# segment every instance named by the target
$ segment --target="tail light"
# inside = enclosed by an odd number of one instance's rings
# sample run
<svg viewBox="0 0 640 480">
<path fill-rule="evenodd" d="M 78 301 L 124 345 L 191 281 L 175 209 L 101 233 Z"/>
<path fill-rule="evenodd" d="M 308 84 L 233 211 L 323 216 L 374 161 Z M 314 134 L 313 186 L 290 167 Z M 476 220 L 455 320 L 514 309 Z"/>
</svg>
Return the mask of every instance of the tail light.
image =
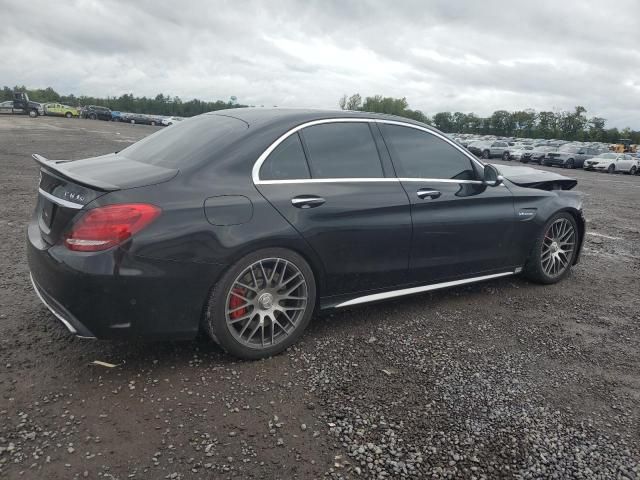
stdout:
<svg viewBox="0 0 640 480">
<path fill-rule="evenodd" d="M 160 208 L 149 204 L 134 203 L 130 204 L 117 204 L 104 206 L 89 210 L 73 226 L 71 230 L 65 237 L 64 244 L 69 250 L 91 252 L 105 250 L 121 243 L 151 223 L 161 212 Z"/>
</svg>

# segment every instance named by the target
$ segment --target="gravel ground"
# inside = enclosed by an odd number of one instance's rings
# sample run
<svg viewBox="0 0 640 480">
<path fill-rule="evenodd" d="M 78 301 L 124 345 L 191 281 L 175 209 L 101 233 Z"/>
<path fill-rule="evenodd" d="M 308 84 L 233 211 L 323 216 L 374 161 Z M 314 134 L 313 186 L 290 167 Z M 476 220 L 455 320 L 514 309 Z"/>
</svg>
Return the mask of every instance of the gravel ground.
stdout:
<svg viewBox="0 0 640 480">
<path fill-rule="evenodd" d="M 346 310 L 316 318 L 300 343 L 279 357 L 257 362 L 237 362 L 204 339 L 177 343 L 123 343 L 78 340 L 70 336 L 37 299 L 29 284 L 24 245 L 25 227 L 34 205 L 38 174 L 30 155 L 36 152 L 51 158 L 76 159 L 114 151 L 156 130 L 152 127 L 80 120 L 0 117 L 0 160 L 2 167 L 0 263 L 0 478 L 58 479 L 89 478 L 107 479 L 284 478 L 640 478 L 640 261 L 636 253 L 640 238 L 640 177 L 572 171 L 584 193 L 589 230 L 581 263 L 567 280 L 556 286 L 538 286 L 515 277 Z M 116 369 L 90 365 L 94 359 L 114 363 Z"/>
</svg>

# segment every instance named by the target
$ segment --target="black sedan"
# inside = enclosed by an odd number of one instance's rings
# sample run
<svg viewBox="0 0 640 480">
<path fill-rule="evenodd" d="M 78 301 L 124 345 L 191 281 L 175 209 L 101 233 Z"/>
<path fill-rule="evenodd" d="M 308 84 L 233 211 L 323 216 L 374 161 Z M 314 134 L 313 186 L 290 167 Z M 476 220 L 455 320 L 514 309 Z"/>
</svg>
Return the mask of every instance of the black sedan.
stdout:
<svg viewBox="0 0 640 480">
<path fill-rule="evenodd" d="M 158 117 L 149 115 L 132 113 L 129 113 L 122 115 L 121 121 L 130 122 L 128 123 L 135 124 L 151 125 L 153 126 L 158 125 L 162 125 L 162 120 Z"/>
<path fill-rule="evenodd" d="M 99 120 L 112 121 L 112 113 L 110 109 L 106 107 L 93 105 L 90 105 L 85 107 L 80 110 L 80 117 L 93 120 Z"/>
<path fill-rule="evenodd" d="M 368 113 L 271 109 L 235 109 L 200 115 L 158 132 L 117 153 L 72 162 L 54 161 L 34 155 L 42 170 L 37 205 L 28 229 L 28 261 L 34 288 L 47 307 L 72 333 L 86 338 L 192 338 L 202 329 L 232 355 L 252 359 L 275 355 L 296 341 L 318 309 L 334 309 L 518 274 L 547 285 L 563 279 L 578 260 L 585 228 L 580 194 L 572 191 L 576 180 L 526 167 L 498 167 L 483 163 L 435 129 L 417 122 Z"/>
</svg>

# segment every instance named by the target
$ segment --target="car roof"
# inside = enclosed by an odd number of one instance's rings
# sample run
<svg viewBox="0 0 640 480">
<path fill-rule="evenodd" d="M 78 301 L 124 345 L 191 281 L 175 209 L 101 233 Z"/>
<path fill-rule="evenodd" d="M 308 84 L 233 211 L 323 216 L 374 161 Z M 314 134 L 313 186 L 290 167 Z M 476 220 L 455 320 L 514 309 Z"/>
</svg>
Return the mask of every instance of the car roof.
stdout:
<svg viewBox="0 0 640 480">
<path fill-rule="evenodd" d="M 427 125 L 408 118 L 393 115 L 358 111 L 338 110 L 307 109 L 303 108 L 263 108 L 240 108 L 219 110 L 206 113 L 205 115 L 220 115 L 232 117 L 245 122 L 249 127 L 258 126 L 265 126 L 271 124 L 285 124 L 290 123 L 296 125 L 312 121 L 333 118 L 343 118 L 382 119 L 413 124 L 436 131 L 437 130 Z"/>
</svg>

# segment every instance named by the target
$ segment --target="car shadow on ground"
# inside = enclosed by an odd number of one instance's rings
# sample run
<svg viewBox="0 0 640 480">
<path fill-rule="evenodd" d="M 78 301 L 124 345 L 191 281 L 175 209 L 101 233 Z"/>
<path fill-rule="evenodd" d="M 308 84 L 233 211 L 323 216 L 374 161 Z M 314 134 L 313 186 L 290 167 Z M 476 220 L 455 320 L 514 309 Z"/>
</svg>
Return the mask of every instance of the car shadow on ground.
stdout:
<svg viewBox="0 0 640 480">
<path fill-rule="evenodd" d="M 289 349 L 306 349 L 315 342 L 333 336 L 362 335 L 385 326 L 391 320 L 401 322 L 405 319 L 410 319 L 418 312 L 428 312 L 435 315 L 440 309 L 461 308 L 468 308 L 475 303 L 494 302 L 496 296 L 502 297 L 511 295 L 519 289 L 532 284 L 518 277 L 510 277 L 477 284 L 461 286 L 344 309 L 321 312 L 316 314 L 300 342 Z M 115 340 L 89 340 L 77 339 L 66 334 L 60 324 L 60 336 L 66 336 L 66 354 L 68 362 L 81 363 L 86 358 L 88 364 L 95 360 L 111 363 L 124 370 L 135 371 L 153 364 L 169 362 L 177 367 L 188 365 L 195 357 L 220 367 L 253 362 L 240 360 L 228 354 L 212 341 L 201 331 L 194 340 L 171 341 Z M 277 356 L 263 361 L 267 362 L 274 361 Z"/>
</svg>

